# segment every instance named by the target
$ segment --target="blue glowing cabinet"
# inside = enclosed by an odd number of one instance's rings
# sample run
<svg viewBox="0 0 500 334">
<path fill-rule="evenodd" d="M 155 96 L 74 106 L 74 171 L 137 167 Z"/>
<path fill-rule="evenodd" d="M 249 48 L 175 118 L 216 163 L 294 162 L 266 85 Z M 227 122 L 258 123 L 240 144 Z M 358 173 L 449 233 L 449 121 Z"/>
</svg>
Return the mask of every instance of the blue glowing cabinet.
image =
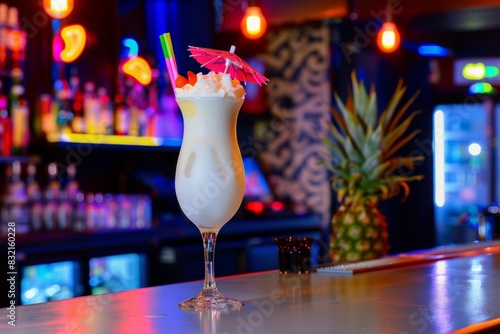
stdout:
<svg viewBox="0 0 500 334">
<path fill-rule="evenodd" d="M 434 109 L 433 135 L 434 155 L 434 191 L 436 242 L 439 245 L 474 241 L 480 239 L 478 232 L 482 212 L 493 202 L 499 199 L 499 190 L 496 185 L 498 164 L 494 157 L 498 156 L 495 133 L 498 128 L 498 118 L 500 108 L 488 98 L 472 103 L 437 105 Z"/>
</svg>

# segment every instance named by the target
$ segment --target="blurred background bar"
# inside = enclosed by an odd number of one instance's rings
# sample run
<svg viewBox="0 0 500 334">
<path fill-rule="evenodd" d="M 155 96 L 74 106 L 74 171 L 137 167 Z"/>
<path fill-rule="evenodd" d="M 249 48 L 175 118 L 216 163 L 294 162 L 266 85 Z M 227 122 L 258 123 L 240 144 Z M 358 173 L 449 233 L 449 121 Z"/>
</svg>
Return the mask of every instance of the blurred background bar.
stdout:
<svg viewBox="0 0 500 334">
<path fill-rule="evenodd" d="M 247 84 L 247 96 L 238 119 L 238 139 L 245 163 L 247 191 L 237 216 L 220 233 L 217 248 L 216 274 L 222 276 L 279 268 L 275 237 L 314 237 L 312 265 L 328 262 L 330 218 L 337 203 L 326 171 L 316 166 L 322 152 L 318 137 L 328 116 L 334 90 L 343 98 L 348 92 L 351 72 L 356 69 L 361 79 L 376 86 L 380 105 L 386 105 L 400 77 L 408 86 L 408 92 L 421 91 L 412 108 L 421 112 L 410 128 L 421 132 L 402 152 L 426 157 L 411 173 L 425 175 L 425 179 L 412 185 L 411 195 L 403 203 L 399 196 L 380 205 L 388 221 L 390 254 L 500 238 L 500 155 L 498 141 L 500 126 L 500 5 L 495 1 L 401 1 L 313 0 L 306 2 L 282 0 L 256 1 L 206 0 L 120 0 L 26 1 L 0 0 L 0 173 L 1 253 L 6 254 L 7 221 L 15 221 L 19 285 L 16 303 L 27 304 L 204 278 L 199 231 L 185 219 L 178 207 L 174 189 L 175 166 L 182 138 L 182 120 L 172 89 L 158 36 L 166 31 L 171 33 L 179 73 L 205 71 L 188 54 L 188 45 L 226 50 L 236 44 L 238 54 L 270 79 L 268 85 Z M 249 5 L 258 5 L 267 24 L 254 34 L 242 30 L 241 21 Z M 396 24 L 399 44 L 377 44 L 377 33 L 387 21 Z M 0 306 L 7 306 L 6 296 L 1 296 Z"/>
</svg>

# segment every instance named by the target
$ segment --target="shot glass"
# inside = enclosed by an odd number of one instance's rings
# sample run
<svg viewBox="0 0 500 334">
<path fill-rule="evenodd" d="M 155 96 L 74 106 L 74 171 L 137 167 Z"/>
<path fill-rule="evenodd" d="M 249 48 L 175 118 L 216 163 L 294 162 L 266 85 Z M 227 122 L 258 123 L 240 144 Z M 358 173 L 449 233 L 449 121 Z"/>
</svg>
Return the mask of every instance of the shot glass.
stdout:
<svg viewBox="0 0 500 334">
<path fill-rule="evenodd" d="M 315 240 L 314 238 L 308 237 L 295 238 L 290 236 L 288 237 L 284 237 L 272 238 L 278 247 L 279 270 L 281 274 L 296 273 L 309 273 L 311 268 L 311 247 Z"/>
</svg>

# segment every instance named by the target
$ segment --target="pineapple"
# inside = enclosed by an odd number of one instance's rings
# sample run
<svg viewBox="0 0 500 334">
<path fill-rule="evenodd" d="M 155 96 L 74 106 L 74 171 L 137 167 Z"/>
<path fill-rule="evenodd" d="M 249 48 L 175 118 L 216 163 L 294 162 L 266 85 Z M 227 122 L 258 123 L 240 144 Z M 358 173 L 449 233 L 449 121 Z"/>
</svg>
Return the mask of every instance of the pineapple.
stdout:
<svg viewBox="0 0 500 334">
<path fill-rule="evenodd" d="M 398 151 L 418 134 L 418 130 L 405 134 L 415 116 L 420 112 L 415 111 L 405 118 L 402 118 L 418 94 L 415 94 L 398 109 L 401 100 L 407 88 L 400 80 L 387 106 L 379 117 L 377 110 L 376 93 L 373 84 L 368 93 L 362 81 L 358 81 L 354 71 L 351 76 L 352 90 L 345 105 L 336 93 L 334 97 L 338 108 L 332 108 L 332 123 L 328 124 L 328 134 L 322 141 L 329 151 L 328 157 L 322 162 L 332 172 L 331 185 L 336 192 L 339 205 L 331 220 L 330 252 L 331 260 L 337 262 L 363 260 L 376 258 L 386 255 L 389 249 L 386 217 L 377 208 L 378 202 L 399 195 L 403 189 L 403 200 L 409 195 L 408 182 L 422 179 L 423 175 L 401 175 L 401 167 L 407 167 L 403 170 L 413 170 L 416 161 L 424 160 L 422 156 L 395 156 Z"/>
</svg>

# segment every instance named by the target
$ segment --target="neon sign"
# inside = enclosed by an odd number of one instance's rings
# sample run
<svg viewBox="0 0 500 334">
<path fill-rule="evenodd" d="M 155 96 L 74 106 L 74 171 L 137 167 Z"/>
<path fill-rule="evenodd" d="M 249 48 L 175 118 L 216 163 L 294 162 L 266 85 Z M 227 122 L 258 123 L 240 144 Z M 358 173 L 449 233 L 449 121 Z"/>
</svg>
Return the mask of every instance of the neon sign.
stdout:
<svg viewBox="0 0 500 334">
<path fill-rule="evenodd" d="M 149 64 L 144 58 L 137 56 L 139 57 L 130 58 L 122 65 L 122 69 L 124 73 L 136 79 L 139 83 L 143 85 L 147 85 L 151 82 L 152 78 L 152 72 Z"/>
<path fill-rule="evenodd" d="M 64 49 L 60 50 L 59 58 L 64 62 L 69 63 L 75 61 L 81 54 L 85 46 L 86 40 L 86 32 L 83 26 L 79 25 L 71 25 L 63 28 L 60 33 L 60 37 L 63 41 L 65 45 Z M 53 43 L 58 44 L 57 39 L 55 39 Z"/>
<path fill-rule="evenodd" d="M 127 58 L 132 58 L 137 56 L 139 51 L 139 47 L 137 42 L 135 39 L 131 38 L 125 38 L 124 40 L 123 38 L 122 45 L 125 47 L 129 49 L 127 53 Z"/>
<path fill-rule="evenodd" d="M 484 81 L 490 83 L 500 83 L 500 58 L 476 58 L 472 59 L 459 59 L 454 61 L 453 80 L 456 85 L 469 85 L 476 81 Z"/>
</svg>

